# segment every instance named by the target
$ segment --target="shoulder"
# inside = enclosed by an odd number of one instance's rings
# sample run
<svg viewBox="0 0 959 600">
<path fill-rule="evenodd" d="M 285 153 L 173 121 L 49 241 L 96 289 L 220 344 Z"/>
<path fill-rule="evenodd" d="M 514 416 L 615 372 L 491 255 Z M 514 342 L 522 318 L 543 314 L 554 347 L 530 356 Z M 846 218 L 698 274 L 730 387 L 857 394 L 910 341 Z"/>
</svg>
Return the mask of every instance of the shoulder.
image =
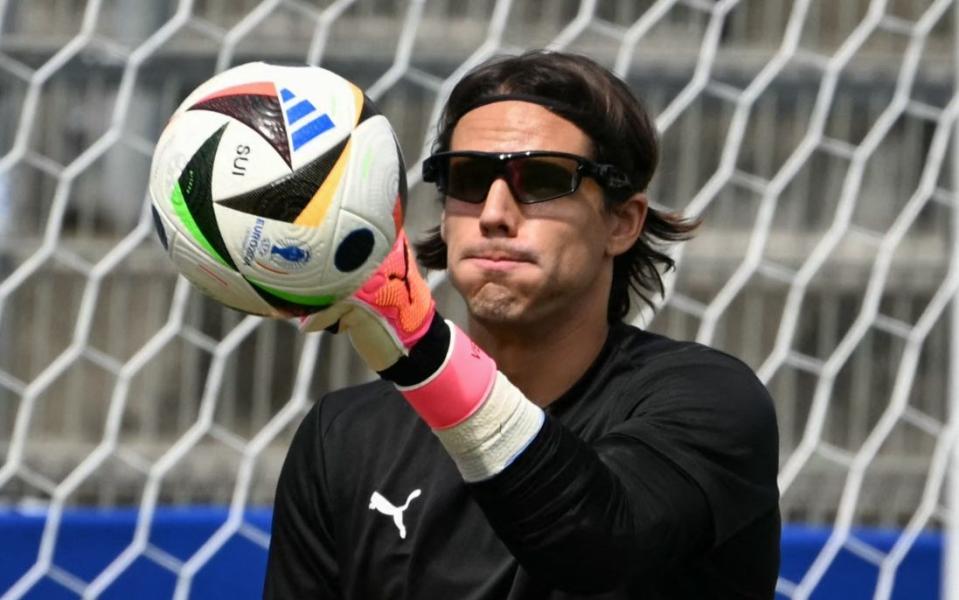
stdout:
<svg viewBox="0 0 959 600">
<path fill-rule="evenodd" d="M 717 349 L 696 342 L 676 340 L 623 324 L 620 334 L 619 351 L 621 358 L 633 365 L 632 371 L 636 377 L 652 379 L 667 383 L 680 383 L 689 384 L 699 382 L 703 384 L 718 383 L 712 379 L 717 377 L 721 382 L 746 386 L 765 392 L 765 388 L 752 369 L 739 358 Z"/>
<path fill-rule="evenodd" d="M 397 400 L 401 400 L 393 385 L 381 379 L 332 391 L 322 396 L 313 408 L 321 434 L 326 434 L 331 428 L 341 426 L 341 422 L 350 422 L 359 419 L 367 420 L 395 407 Z"/>
<path fill-rule="evenodd" d="M 311 454 L 322 453 L 326 438 L 332 429 L 342 423 L 350 423 L 376 413 L 376 407 L 390 404 L 391 386 L 382 381 L 375 381 L 329 392 L 320 397 L 309 409 L 300 422 L 290 446 L 290 454 L 304 453 Z"/>
<path fill-rule="evenodd" d="M 676 340 L 663 335 L 643 330 L 630 325 L 620 324 L 615 328 L 620 353 L 628 359 L 636 360 L 638 366 L 651 371 L 714 366 L 752 375 L 752 369 L 737 357 L 706 345 L 691 341 Z"/>
<path fill-rule="evenodd" d="M 316 431 L 322 445 L 330 452 L 344 452 L 352 456 L 379 454 L 383 448 L 400 448 L 420 445 L 420 437 L 430 430 L 391 383 L 383 380 L 376 381 L 340 389 L 327 394 L 319 400 L 314 410 L 316 414 Z"/>
<path fill-rule="evenodd" d="M 335 438 L 343 434 L 349 435 L 358 429 L 362 430 L 364 439 L 374 434 L 377 428 L 387 427 L 392 423 L 397 423 L 415 416 L 392 384 L 381 379 L 371 382 L 343 388 L 326 393 L 313 404 L 301 421 L 297 432 L 291 445 L 315 447 L 320 451 L 331 438 Z"/>
<path fill-rule="evenodd" d="M 718 416 L 719 422 L 734 422 L 738 428 L 753 426 L 761 429 L 776 428 L 773 402 L 765 386 L 750 367 L 737 357 L 711 347 L 694 342 L 676 340 L 625 325 L 621 345 L 621 355 L 634 365 L 631 375 L 631 389 L 642 392 L 643 402 L 634 407 L 639 413 L 656 414 L 663 412 L 689 411 L 696 414 Z"/>
</svg>

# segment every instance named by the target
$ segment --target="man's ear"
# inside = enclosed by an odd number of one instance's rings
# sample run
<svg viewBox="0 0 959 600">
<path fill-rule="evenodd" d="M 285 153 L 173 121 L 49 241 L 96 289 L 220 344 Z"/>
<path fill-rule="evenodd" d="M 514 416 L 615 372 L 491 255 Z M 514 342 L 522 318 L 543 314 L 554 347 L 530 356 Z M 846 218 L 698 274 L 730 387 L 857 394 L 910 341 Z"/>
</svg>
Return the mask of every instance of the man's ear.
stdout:
<svg viewBox="0 0 959 600">
<path fill-rule="evenodd" d="M 446 243 L 445 220 L 446 216 L 445 211 L 445 207 L 441 212 L 439 226 L 439 233 L 441 238 L 444 243 Z"/>
<path fill-rule="evenodd" d="M 648 202 L 645 193 L 637 193 L 612 207 L 610 211 L 610 234 L 607 240 L 606 250 L 608 255 L 617 256 L 625 252 L 633 246 L 642 233 L 648 209 Z"/>
</svg>

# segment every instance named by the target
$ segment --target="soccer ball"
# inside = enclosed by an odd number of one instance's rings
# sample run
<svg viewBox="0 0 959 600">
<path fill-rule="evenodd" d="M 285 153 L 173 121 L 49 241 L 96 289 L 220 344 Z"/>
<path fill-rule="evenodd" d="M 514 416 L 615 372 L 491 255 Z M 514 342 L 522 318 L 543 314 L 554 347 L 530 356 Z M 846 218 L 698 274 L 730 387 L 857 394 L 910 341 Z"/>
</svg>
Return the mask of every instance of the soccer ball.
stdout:
<svg viewBox="0 0 959 600">
<path fill-rule="evenodd" d="M 180 273 L 211 297 L 228 306 L 247 313 L 276 317 L 303 316 L 327 307 L 356 291 L 389 252 L 400 227 L 407 194 L 403 159 L 392 128 L 358 87 L 335 73 L 316 67 L 251 63 L 228 69 L 197 87 L 178 108 L 161 134 L 153 157 L 149 187 L 158 237 Z"/>
</svg>

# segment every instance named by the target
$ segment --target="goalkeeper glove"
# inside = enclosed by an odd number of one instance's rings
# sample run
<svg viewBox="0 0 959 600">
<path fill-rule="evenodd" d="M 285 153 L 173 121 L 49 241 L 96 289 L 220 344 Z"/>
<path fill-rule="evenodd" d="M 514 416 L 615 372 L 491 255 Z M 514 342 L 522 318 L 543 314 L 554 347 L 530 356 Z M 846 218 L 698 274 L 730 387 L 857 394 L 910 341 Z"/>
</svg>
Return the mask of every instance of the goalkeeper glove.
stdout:
<svg viewBox="0 0 959 600">
<path fill-rule="evenodd" d="M 452 427 L 472 415 L 487 396 L 496 377 L 496 364 L 456 326 L 440 317 L 428 286 L 417 269 L 413 252 L 402 227 L 389 254 L 368 280 L 349 298 L 301 320 L 301 329 L 308 331 L 328 330 L 348 333 L 354 347 L 370 368 L 392 381 L 424 420 L 435 430 Z"/>
</svg>

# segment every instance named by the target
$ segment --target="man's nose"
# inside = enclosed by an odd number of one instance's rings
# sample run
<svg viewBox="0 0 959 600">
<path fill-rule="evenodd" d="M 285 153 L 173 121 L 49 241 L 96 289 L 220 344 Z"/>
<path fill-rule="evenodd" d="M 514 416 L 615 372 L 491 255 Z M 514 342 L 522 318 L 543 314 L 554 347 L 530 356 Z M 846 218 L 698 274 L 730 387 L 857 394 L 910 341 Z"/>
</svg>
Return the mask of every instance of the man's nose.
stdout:
<svg viewBox="0 0 959 600">
<path fill-rule="evenodd" d="M 480 226 L 485 236 L 503 236 L 510 237 L 515 236 L 522 215 L 518 204 L 505 180 L 499 177 L 492 184 L 489 189 L 480 214 Z"/>
</svg>

